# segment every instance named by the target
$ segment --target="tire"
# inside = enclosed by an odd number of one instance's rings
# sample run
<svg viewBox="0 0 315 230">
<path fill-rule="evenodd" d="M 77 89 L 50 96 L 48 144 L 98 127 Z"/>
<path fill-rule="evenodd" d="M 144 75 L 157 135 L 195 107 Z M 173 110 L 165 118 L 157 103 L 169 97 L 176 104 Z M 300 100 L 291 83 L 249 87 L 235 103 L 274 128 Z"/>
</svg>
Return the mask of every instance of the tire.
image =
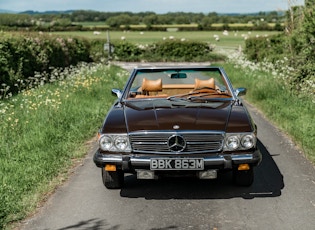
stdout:
<svg viewBox="0 0 315 230">
<path fill-rule="evenodd" d="M 252 167 L 249 170 L 239 171 L 236 169 L 233 170 L 233 180 L 236 185 L 240 186 L 244 186 L 248 187 L 252 185 L 254 180 L 254 171 Z"/>
<path fill-rule="evenodd" d="M 105 171 L 103 167 L 102 169 L 102 178 L 104 186 L 108 189 L 118 189 L 122 188 L 124 181 L 124 173 L 120 170 L 114 171 L 116 172 L 109 171 Z"/>
</svg>

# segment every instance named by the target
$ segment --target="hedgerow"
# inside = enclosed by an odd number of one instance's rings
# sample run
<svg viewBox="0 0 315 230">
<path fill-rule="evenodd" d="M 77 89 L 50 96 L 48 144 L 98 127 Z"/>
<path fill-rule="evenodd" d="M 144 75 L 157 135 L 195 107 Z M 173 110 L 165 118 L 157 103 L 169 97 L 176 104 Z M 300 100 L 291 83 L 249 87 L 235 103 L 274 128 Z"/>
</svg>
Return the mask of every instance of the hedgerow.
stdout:
<svg viewBox="0 0 315 230">
<path fill-rule="evenodd" d="M 267 60 L 273 63 L 283 58 L 286 56 L 285 51 L 287 48 L 286 42 L 284 34 L 276 34 L 276 35 L 254 38 L 255 37 L 249 38 L 245 41 L 246 50 L 245 48 L 244 52 L 245 54 L 248 59 L 253 61 L 260 62 Z"/>
<path fill-rule="evenodd" d="M 246 47 L 244 52 L 249 60 L 257 62 L 270 62 L 280 70 L 285 66 L 289 67 L 291 71 L 286 73 L 284 82 L 290 87 L 292 91 L 298 95 L 302 93 L 309 95 L 311 98 L 315 98 L 315 45 L 315 21 L 313 13 L 315 9 L 314 0 L 307 0 L 305 3 L 305 7 L 291 7 L 288 21 L 285 32 L 281 34 L 263 38 L 251 38 L 246 41 Z"/>
<path fill-rule="evenodd" d="M 46 35 L 41 35 L 33 36 L 35 35 L 16 36 L 12 34 L 7 36 L 3 36 L 0 40 L 0 85 L 2 89 L 0 93 L 0 98 L 5 95 L 17 93 L 21 88 L 21 83 L 17 88 L 17 82 L 28 83 L 24 85 L 32 85 L 33 81 L 37 81 L 33 77 L 38 72 L 50 72 L 54 68 L 64 68 L 72 65 L 76 65 L 82 61 L 87 62 L 91 61 L 89 50 L 89 43 L 83 39 L 55 37 Z"/>
<path fill-rule="evenodd" d="M 138 45 L 134 44 L 124 41 L 117 42 L 113 44 L 114 48 L 113 59 L 121 61 L 140 61 L 163 62 L 172 61 L 176 62 L 181 61 L 220 61 L 224 60 L 225 56 L 218 54 L 213 52 L 213 47 L 209 44 L 205 42 L 174 40 L 171 39 L 147 45 Z"/>
<path fill-rule="evenodd" d="M 104 58 L 109 58 L 120 61 L 217 61 L 224 60 L 224 56 L 214 53 L 211 45 L 207 43 L 202 42 L 175 40 L 168 40 L 152 44 L 146 46 L 138 45 L 125 41 L 117 41 L 112 44 L 113 52 L 109 55 L 104 48 L 105 40 L 87 40 L 79 38 L 67 38 L 42 34 L 25 34 L 17 36 L 12 35 L 3 36 L 0 40 L 0 99 L 5 98 L 12 94 L 18 93 L 35 85 L 51 81 L 49 73 L 56 68 L 63 68 L 76 65 L 80 62 L 98 62 L 104 60 Z M 46 73 L 47 78 L 39 80 L 37 77 L 39 73 L 42 75 Z"/>
</svg>

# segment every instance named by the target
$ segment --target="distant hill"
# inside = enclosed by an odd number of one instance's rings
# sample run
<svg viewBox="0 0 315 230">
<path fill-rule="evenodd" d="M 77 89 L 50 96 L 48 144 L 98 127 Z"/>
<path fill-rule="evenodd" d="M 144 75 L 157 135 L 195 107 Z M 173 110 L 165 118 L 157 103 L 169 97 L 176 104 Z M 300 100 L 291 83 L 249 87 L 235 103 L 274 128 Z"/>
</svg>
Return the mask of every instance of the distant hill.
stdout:
<svg viewBox="0 0 315 230">
<path fill-rule="evenodd" d="M 29 11 L 18 12 L 20 13 L 18 14 L 28 14 L 32 15 L 39 14 L 71 14 L 74 10 L 58 11 L 46 11 L 42 12 L 29 10 Z"/>
<path fill-rule="evenodd" d="M 27 14 L 31 15 L 42 14 L 72 14 L 70 13 L 74 12 L 74 10 L 58 11 L 46 11 L 42 12 L 29 10 L 27 11 L 19 12 L 10 10 L 0 9 L 0 15 L 1 13 L 5 13 L 22 14 Z"/>
<path fill-rule="evenodd" d="M 79 11 L 77 10 L 56 11 L 42 11 L 44 12 L 30 10 L 26 11 L 19 12 L 10 10 L 0 9 L 0 14 L 3 13 L 8 13 L 25 14 L 33 15 L 48 14 L 52 15 L 65 14 L 70 14 L 74 12 L 75 11 Z M 248 15 L 253 16 L 258 15 L 262 12 L 254 12 L 252 13 L 218 13 L 218 15 L 235 16 L 244 15 Z M 283 12 L 278 12 L 278 15 L 282 15 L 285 13 Z M 271 12 L 263 12 L 267 14 Z M 84 11 L 86 10 L 81 10 Z"/>
</svg>

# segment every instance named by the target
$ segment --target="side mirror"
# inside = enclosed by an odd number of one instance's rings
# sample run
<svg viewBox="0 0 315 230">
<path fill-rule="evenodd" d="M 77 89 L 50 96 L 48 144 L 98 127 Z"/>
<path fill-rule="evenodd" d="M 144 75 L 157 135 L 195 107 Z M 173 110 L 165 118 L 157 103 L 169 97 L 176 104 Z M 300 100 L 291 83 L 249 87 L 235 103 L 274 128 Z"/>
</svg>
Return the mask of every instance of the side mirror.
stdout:
<svg viewBox="0 0 315 230">
<path fill-rule="evenodd" d="M 246 95 L 247 89 L 242 87 L 238 88 L 235 90 L 236 97 L 237 96 L 242 96 Z"/>
<path fill-rule="evenodd" d="M 122 96 L 122 91 L 118 89 L 112 89 L 112 95 L 114 95 L 118 97 L 120 99 Z"/>
</svg>

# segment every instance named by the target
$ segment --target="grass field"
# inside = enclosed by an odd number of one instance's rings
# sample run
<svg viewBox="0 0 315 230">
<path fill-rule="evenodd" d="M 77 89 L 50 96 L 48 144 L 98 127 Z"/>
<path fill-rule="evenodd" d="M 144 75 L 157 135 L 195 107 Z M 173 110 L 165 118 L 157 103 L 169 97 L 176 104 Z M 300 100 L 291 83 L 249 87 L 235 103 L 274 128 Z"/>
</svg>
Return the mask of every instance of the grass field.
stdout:
<svg viewBox="0 0 315 230">
<path fill-rule="evenodd" d="M 247 38 L 259 36 L 268 36 L 280 32 L 260 31 L 244 31 L 238 32 L 234 31 L 228 32 L 224 35 L 222 31 L 189 31 L 181 32 L 177 31 L 161 32 L 151 32 L 143 31 L 145 32 L 127 31 L 110 31 L 109 34 L 111 40 L 125 40 L 132 43 L 141 44 L 149 44 L 161 41 L 164 39 L 181 39 L 197 41 L 208 42 L 218 47 L 227 48 L 237 48 L 241 47 L 244 48 L 245 44 L 245 39 Z M 86 31 L 82 32 L 56 32 L 52 33 L 64 36 L 75 36 L 84 37 L 88 39 L 107 39 L 107 31 L 97 31 L 100 33 L 95 35 L 93 31 Z M 219 37 L 219 41 L 216 40 L 216 37 Z"/>
</svg>

